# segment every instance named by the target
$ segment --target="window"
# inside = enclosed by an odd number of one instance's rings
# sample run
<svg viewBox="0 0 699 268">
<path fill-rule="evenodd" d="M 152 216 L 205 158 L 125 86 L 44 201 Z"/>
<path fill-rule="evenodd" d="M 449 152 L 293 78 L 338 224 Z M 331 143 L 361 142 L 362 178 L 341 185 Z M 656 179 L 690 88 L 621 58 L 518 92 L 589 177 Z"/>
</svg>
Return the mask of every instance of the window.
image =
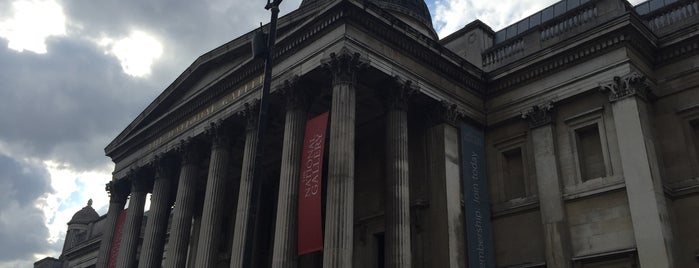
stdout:
<svg viewBox="0 0 699 268">
<path fill-rule="evenodd" d="M 605 178 L 613 174 L 612 166 L 610 158 L 604 119 L 604 107 L 598 107 L 570 117 L 564 120 L 569 129 L 568 133 L 571 142 L 572 156 L 574 160 L 577 184 L 583 183 L 600 178 Z"/>
<path fill-rule="evenodd" d="M 603 154 L 598 125 L 597 124 L 593 124 L 575 130 L 576 141 L 577 143 L 578 159 L 580 168 L 581 178 L 583 182 L 593 179 L 606 176 L 604 156 Z"/>
<path fill-rule="evenodd" d="M 525 185 L 524 167 L 521 146 L 513 149 L 503 152 L 503 167 L 504 183 L 503 183 L 505 199 L 509 200 L 526 196 Z"/>
<path fill-rule="evenodd" d="M 498 203 L 505 203 L 520 204 L 527 200 L 521 200 L 536 196 L 537 190 L 535 181 L 530 181 L 529 174 L 527 147 L 527 132 L 520 132 L 513 135 L 494 142 L 494 147 L 496 151 L 496 155 L 495 164 L 496 172 L 491 186 L 492 188 L 493 199 Z"/>
</svg>

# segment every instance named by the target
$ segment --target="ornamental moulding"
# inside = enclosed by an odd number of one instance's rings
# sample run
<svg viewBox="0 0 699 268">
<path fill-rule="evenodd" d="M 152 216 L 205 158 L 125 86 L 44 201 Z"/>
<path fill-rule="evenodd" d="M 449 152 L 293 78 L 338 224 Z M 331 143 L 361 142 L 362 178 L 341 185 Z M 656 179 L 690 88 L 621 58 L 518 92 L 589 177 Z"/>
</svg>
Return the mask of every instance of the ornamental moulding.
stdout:
<svg viewBox="0 0 699 268">
<path fill-rule="evenodd" d="M 527 120 L 530 128 L 532 129 L 550 124 L 553 122 L 553 116 L 554 106 L 552 100 L 543 104 L 536 105 L 529 109 L 522 112 L 522 118 Z"/>
<path fill-rule="evenodd" d="M 635 96 L 647 101 L 650 91 L 650 87 L 646 81 L 647 77 L 637 72 L 632 72 L 621 77 L 617 76 L 614 77 L 613 81 L 605 82 L 599 84 L 599 89 L 600 91 L 609 93 L 609 101 L 614 102 L 628 97 Z"/>
</svg>

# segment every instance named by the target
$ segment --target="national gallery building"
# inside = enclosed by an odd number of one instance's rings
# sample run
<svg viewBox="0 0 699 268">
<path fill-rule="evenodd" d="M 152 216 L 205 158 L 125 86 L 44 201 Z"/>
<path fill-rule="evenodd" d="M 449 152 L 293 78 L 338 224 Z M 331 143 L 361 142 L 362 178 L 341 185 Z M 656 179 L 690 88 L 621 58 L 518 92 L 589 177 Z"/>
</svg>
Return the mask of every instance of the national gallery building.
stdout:
<svg viewBox="0 0 699 268">
<path fill-rule="evenodd" d="M 255 29 L 199 57 L 104 149 L 116 166 L 106 190 L 111 198 L 107 215 L 99 216 L 89 204 L 70 221 L 62 256 L 38 261 L 34 267 L 346 267 L 369 268 L 396 267 L 493 267 L 632 268 L 699 267 L 699 0 L 651 0 L 634 6 L 623 0 L 563 0 L 497 32 L 478 20 L 439 40 L 425 2 L 416 0 L 304 0 L 298 9 L 279 18 L 268 112 L 259 119 L 265 61 L 253 58 L 251 44 L 258 35 Z M 264 139 L 258 140 L 260 121 L 266 121 Z M 149 209 L 144 206 L 148 193 L 152 197 Z"/>
</svg>

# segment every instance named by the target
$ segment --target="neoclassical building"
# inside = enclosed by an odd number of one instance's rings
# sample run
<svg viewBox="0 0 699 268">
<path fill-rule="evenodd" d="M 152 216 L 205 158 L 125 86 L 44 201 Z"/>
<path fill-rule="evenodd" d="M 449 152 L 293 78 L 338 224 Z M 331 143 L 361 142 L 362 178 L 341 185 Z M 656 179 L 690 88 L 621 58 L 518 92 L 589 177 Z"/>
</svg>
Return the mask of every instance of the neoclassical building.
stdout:
<svg viewBox="0 0 699 268">
<path fill-rule="evenodd" d="M 94 266 L 102 267 L 298 267 L 699 267 L 699 0 L 652 0 L 633 6 L 624 0 L 563 0 L 497 32 L 478 20 L 439 40 L 423 0 L 304 0 L 298 9 L 279 19 L 269 111 L 264 140 L 257 140 L 259 103 L 265 63 L 252 57 L 253 30 L 199 57 L 104 149 L 116 166 L 107 190 L 111 198 L 108 213 L 100 221 L 102 232 Z M 329 111 L 321 178 L 322 250 L 299 256 L 298 209 L 306 121 Z M 147 194 L 151 193 L 151 208 L 144 208 Z M 261 146 L 258 161 L 252 162 L 257 146 Z M 253 179 L 255 165 L 263 171 Z"/>
</svg>

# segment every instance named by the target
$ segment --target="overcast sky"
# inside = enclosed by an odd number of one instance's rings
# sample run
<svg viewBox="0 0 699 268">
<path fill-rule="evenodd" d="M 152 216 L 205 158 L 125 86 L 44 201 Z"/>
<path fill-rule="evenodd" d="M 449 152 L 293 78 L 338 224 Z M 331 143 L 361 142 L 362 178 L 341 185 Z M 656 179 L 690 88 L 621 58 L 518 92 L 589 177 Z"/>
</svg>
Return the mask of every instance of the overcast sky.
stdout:
<svg viewBox="0 0 699 268">
<path fill-rule="evenodd" d="M 67 221 L 92 198 L 99 214 L 107 213 L 108 199 L 103 185 L 111 179 L 112 163 L 104 154 L 103 148 L 163 90 L 200 55 L 268 21 L 269 13 L 263 9 L 265 1 L 235 0 L 166 0 L 154 1 L 132 0 L 0 0 L 0 267 L 31 267 L 33 262 L 47 256 L 58 257 L 62 248 Z M 428 3 L 436 30 L 441 38 L 478 18 L 496 31 L 555 2 L 551 0 L 517 0 L 495 1 L 461 0 L 435 0 Z M 285 0 L 281 8 L 282 15 L 297 8 L 301 0 Z"/>
</svg>

